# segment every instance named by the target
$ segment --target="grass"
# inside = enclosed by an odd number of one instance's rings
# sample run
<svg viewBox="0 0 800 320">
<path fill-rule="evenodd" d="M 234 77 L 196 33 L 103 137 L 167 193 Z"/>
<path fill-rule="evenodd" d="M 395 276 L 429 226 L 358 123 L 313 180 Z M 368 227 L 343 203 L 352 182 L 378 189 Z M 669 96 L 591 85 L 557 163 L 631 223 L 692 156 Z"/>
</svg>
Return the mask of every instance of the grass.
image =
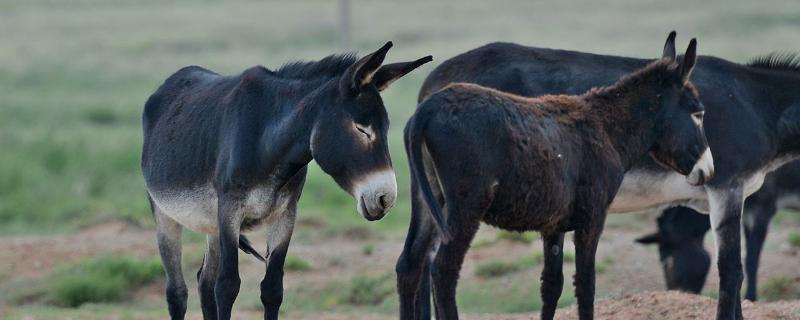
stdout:
<svg viewBox="0 0 800 320">
<path fill-rule="evenodd" d="M 536 266 L 542 263 L 544 258 L 542 252 L 537 252 L 536 254 L 525 256 L 512 260 L 505 260 L 485 262 L 477 266 L 475 273 L 478 276 L 484 278 L 491 278 L 504 276 L 509 274 Z"/>
<path fill-rule="evenodd" d="M 615 262 L 614 258 L 611 256 L 606 256 L 596 262 L 595 269 L 597 273 L 605 273 L 608 269 L 612 267 Z M 574 256 L 573 259 L 574 261 Z"/>
<path fill-rule="evenodd" d="M 362 248 L 362 254 L 365 256 L 369 256 L 373 255 L 375 249 L 373 244 L 365 244 Z"/>
<path fill-rule="evenodd" d="M 497 240 L 503 240 L 522 243 L 525 244 L 529 244 L 536 240 L 539 234 L 532 232 L 514 232 L 502 230 L 497 233 Z"/>
<path fill-rule="evenodd" d="M 759 298 L 765 301 L 773 301 L 787 299 L 800 299 L 800 278 L 776 277 L 771 277 L 759 287 L 760 294 Z"/>
<path fill-rule="evenodd" d="M 796 232 L 793 232 L 789 234 L 788 238 L 788 242 L 791 247 L 795 249 L 800 249 L 800 233 Z"/>
<path fill-rule="evenodd" d="M 82 0 L 66 2 L 9 0 L 0 5 L 0 29 L 8 31 L 0 48 L 0 143 L 4 149 L 0 162 L 0 231 L 5 233 L 64 232 L 111 217 L 151 224 L 138 164 L 141 137 L 139 114 L 146 97 L 173 71 L 192 63 L 226 74 L 233 74 L 258 63 L 273 68 L 293 59 L 316 59 L 339 50 L 335 33 L 336 1 L 200 3 L 184 0 L 165 2 L 146 0 L 132 4 L 119 1 Z M 366 53 L 388 40 L 396 41 L 388 61 L 409 60 L 433 53 L 436 61 L 400 80 L 383 94 L 392 122 L 389 138 L 400 190 L 399 203 L 390 215 L 370 228 L 402 234 L 408 219 L 408 172 L 400 134 L 405 121 L 414 109 L 417 91 L 425 75 L 438 63 L 453 55 L 491 41 L 507 41 L 612 54 L 655 57 L 660 51 L 662 37 L 672 28 L 680 28 L 680 42 L 696 35 L 700 39 L 701 53 L 719 55 L 738 61 L 772 50 L 794 50 L 799 9 L 789 0 L 779 0 L 763 4 L 740 0 L 720 7 L 719 2 L 697 3 L 684 0 L 669 5 L 623 0 L 612 4 L 509 1 L 501 9 L 483 1 L 427 3 L 419 0 L 401 3 L 356 1 L 353 6 L 353 49 Z M 355 213 L 354 200 L 312 164 L 300 209 L 302 216 L 323 217 L 331 228 L 367 224 Z M 591 30 L 581 33 L 537 32 L 557 25 L 564 30 Z M 233 19 L 198 20 L 196 17 L 238 17 Z M 744 39 L 758 39 L 758 46 Z"/>
<path fill-rule="evenodd" d="M 149 283 L 164 276 L 160 260 L 155 258 L 144 259 L 122 256 L 105 256 L 82 261 L 76 264 L 63 267 L 48 275 L 43 290 L 48 301 L 58 306 L 77 307 L 85 303 L 108 302 L 118 301 L 138 287 Z"/>
<path fill-rule="evenodd" d="M 298 257 L 292 256 L 287 256 L 284 262 L 284 268 L 286 271 L 303 272 L 312 270 L 312 266 L 309 262 Z"/>
<path fill-rule="evenodd" d="M 376 305 L 380 304 L 386 299 L 393 295 L 395 291 L 394 275 L 390 274 L 374 276 L 355 276 L 345 288 L 344 298 L 341 302 L 352 305 Z"/>
</svg>

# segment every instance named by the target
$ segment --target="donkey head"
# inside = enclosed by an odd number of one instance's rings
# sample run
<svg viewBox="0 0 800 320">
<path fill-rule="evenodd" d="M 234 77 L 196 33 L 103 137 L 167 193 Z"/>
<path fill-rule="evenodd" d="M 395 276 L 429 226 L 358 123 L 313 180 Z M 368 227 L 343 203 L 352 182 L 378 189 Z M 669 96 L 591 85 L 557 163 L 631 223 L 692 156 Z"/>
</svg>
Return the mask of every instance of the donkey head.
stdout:
<svg viewBox="0 0 800 320">
<path fill-rule="evenodd" d="M 688 292 L 699 293 L 702 289 L 711 265 L 711 259 L 708 253 L 704 248 L 703 243 L 704 236 L 710 228 L 709 217 L 686 207 L 674 207 L 664 211 L 658 219 L 658 231 L 638 238 L 636 242 L 643 244 L 657 244 L 668 290 L 679 290 Z"/>
<path fill-rule="evenodd" d="M 700 185 L 705 183 L 713 177 L 714 171 L 713 159 L 705 135 L 703 127 L 704 107 L 699 98 L 696 90 L 689 80 L 691 74 L 696 62 L 696 40 L 692 39 L 680 63 L 675 56 L 675 48 L 674 44 L 675 32 L 673 31 L 670 35 L 664 48 L 664 53 L 662 61 L 666 59 L 668 75 L 662 79 L 664 88 L 659 93 L 657 99 L 662 112 L 658 120 L 663 127 L 654 147 L 651 151 L 652 157 L 659 163 L 687 176 L 687 182 L 693 185 Z"/>
<path fill-rule="evenodd" d="M 433 60 L 429 55 L 416 61 L 382 65 L 384 57 L 393 44 L 389 42 L 383 47 L 359 60 L 349 67 L 341 76 L 326 92 L 319 103 L 326 104 L 325 109 L 317 118 L 312 131 L 310 145 L 312 155 L 323 171 L 332 176 L 339 185 L 357 199 L 357 211 L 366 219 L 372 221 L 381 219 L 395 203 L 397 195 L 397 185 L 388 149 L 387 136 L 389 125 L 388 115 L 380 95 L 381 91 L 394 81 L 423 64 Z"/>
</svg>

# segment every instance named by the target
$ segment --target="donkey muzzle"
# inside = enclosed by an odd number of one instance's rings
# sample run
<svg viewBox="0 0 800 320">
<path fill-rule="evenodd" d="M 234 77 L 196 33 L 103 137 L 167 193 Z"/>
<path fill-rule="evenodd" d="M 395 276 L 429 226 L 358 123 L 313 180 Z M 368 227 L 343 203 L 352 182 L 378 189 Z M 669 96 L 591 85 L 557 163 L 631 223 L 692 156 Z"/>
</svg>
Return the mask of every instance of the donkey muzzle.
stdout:
<svg viewBox="0 0 800 320">
<path fill-rule="evenodd" d="M 395 204 L 397 196 L 397 186 L 395 174 L 392 169 L 387 169 L 368 174 L 355 184 L 354 193 L 357 203 L 358 212 L 366 219 L 370 221 L 378 220 L 384 217 Z"/>
<path fill-rule="evenodd" d="M 688 183 L 695 186 L 702 185 L 706 183 L 712 179 L 714 175 L 714 170 L 713 157 L 710 148 L 706 148 L 698 160 L 693 167 L 691 171 L 686 178 Z"/>
</svg>

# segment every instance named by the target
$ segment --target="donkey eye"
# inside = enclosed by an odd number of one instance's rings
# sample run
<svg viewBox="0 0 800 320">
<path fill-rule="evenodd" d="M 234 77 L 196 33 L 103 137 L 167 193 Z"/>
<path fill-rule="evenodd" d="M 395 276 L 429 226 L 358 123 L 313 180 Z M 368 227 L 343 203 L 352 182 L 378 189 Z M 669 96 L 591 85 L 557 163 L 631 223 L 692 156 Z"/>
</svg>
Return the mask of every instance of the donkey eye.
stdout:
<svg viewBox="0 0 800 320">
<path fill-rule="evenodd" d="M 702 124 L 703 119 L 704 115 L 704 111 L 698 111 L 700 112 L 695 112 L 691 114 L 691 116 L 694 122 L 699 125 Z"/>
<path fill-rule="evenodd" d="M 355 125 L 355 128 L 360 132 L 365 135 L 368 139 L 371 139 L 371 135 L 367 129 L 359 125 Z"/>
</svg>

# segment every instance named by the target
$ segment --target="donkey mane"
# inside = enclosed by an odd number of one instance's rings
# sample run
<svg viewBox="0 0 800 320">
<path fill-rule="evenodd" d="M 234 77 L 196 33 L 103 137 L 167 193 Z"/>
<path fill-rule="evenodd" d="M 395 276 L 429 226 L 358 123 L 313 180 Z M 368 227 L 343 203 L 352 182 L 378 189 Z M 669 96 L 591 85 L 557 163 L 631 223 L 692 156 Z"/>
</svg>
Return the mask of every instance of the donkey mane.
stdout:
<svg viewBox="0 0 800 320">
<path fill-rule="evenodd" d="M 678 77 L 677 73 L 671 72 L 679 66 L 672 60 L 666 59 L 660 59 L 646 66 L 639 70 L 624 76 L 611 85 L 603 87 L 596 87 L 589 90 L 585 96 L 593 96 L 603 98 L 613 98 L 609 95 L 617 95 L 622 92 L 626 92 L 638 87 L 646 81 L 652 81 L 655 79 L 664 80 L 668 77 Z M 691 84 L 687 83 L 688 88 L 695 90 Z M 655 76 L 660 78 L 652 78 Z"/>
<path fill-rule="evenodd" d="M 747 65 L 751 67 L 764 69 L 789 71 L 800 73 L 800 53 L 781 52 L 775 52 L 756 57 L 750 60 Z"/>
<path fill-rule="evenodd" d="M 317 61 L 296 61 L 287 63 L 280 67 L 275 73 L 276 76 L 288 79 L 303 79 L 307 80 L 311 79 L 328 78 L 334 77 L 340 75 L 349 67 L 356 62 L 357 58 L 354 53 L 346 53 L 348 54 L 332 55 L 328 56 Z"/>
</svg>

